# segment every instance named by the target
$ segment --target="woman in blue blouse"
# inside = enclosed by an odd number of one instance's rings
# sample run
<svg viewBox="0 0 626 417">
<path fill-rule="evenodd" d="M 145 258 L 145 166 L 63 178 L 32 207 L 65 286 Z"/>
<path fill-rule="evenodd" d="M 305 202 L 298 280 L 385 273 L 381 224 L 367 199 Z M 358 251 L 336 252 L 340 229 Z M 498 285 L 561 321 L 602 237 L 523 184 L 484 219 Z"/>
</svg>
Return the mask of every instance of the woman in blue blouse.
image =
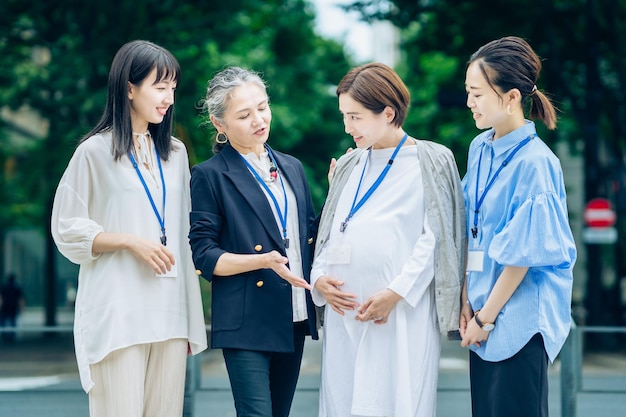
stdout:
<svg viewBox="0 0 626 417">
<path fill-rule="evenodd" d="M 563 175 L 559 160 L 538 136 L 533 122 L 525 118 L 524 107 L 529 104 L 529 118 L 542 120 L 549 129 L 556 128 L 556 112 L 551 102 L 536 86 L 541 68 L 541 61 L 528 43 L 518 37 L 506 37 L 486 44 L 471 56 L 466 73 L 467 105 L 471 110 L 477 128 L 486 130 L 477 136 L 470 145 L 467 172 L 463 184 L 468 217 L 468 260 L 460 322 L 462 345 L 470 348 L 470 373 L 473 417 L 522 416 L 548 416 L 548 394 L 547 365 L 555 359 L 570 330 L 570 305 L 576 249 L 569 224 Z"/>
</svg>

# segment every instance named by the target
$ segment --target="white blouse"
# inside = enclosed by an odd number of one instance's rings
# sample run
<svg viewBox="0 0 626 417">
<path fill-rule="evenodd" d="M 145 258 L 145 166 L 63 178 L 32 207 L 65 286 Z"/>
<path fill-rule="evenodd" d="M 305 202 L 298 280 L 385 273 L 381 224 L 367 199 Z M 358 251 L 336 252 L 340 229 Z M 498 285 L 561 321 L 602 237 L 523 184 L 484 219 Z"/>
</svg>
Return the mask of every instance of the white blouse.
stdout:
<svg viewBox="0 0 626 417">
<path fill-rule="evenodd" d="M 157 342 L 177 338 L 188 339 L 193 355 L 207 348 L 207 341 L 198 276 L 193 265 L 188 241 L 190 200 L 189 183 L 190 177 L 187 153 L 184 144 L 173 137 L 173 149 L 167 162 L 161 161 L 166 188 L 165 223 L 168 249 L 176 256 L 176 277 L 158 277 L 150 267 L 125 250 L 121 250 L 93 255 L 92 250 L 93 239 L 101 232 L 131 234 L 156 241 L 160 240 L 161 228 L 140 179 L 127 156 L 115 162 L 111 154 L 111 133 L 92 136 L 77 147 L 61 179 L 55 195 L 51 221 L 52 234 L 59 251 L 72 262 L 80 265 L 74 325 L 75 348 L 82 387 L 87 393 L 93 386 L 89 365 L 99 362 L 111 351 L 137 344 Z M 160 214 L 163 219 L 163 191 L 159 173 L 153 177 L 141 163 L 140 169 Z"/>
<path fill-rule="evenodd" d="M 268 152 L 262 152 L 258 158 L 255 153 L 242 155 L 256 171 L 263 180 L 273 194 L 278 204 L 283 216 L 285 212 L 285 202 L 282 185 L 284 184 L 288 207 L 287 214 L 287 236 L 290 243 L 288 248 L 286 248 L 286 253 L 289 263 L 290 270 L 299 277 L 304 278 L 301 258 L 299 228 L 297 200 L 291 188 L 284 177 L 281 184 L 280 172 L 274 181 L 268 181 L 271 163 Z M 293 322 L 299 322 L 308 319 L 306 304 L 305 289 L 292 286 Z M 259 183 L 259 187 L 264 191 L 277 223 L 277 225 L 282 237 L 282 225 L 275 204 L 265 189 Z"/>
</svg>

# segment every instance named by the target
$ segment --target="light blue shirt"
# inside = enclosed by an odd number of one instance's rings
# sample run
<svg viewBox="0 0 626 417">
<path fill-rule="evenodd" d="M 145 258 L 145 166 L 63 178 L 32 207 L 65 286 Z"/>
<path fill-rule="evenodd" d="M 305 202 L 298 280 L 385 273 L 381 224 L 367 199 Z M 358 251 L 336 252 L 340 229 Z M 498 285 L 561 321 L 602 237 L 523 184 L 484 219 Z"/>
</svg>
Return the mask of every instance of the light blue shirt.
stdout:
<svg viewBox="0 0 626 417">
<path fill-rule="evenodd" d="M 517 289 L 498 315 L 495 328 L 480 348 L 471 347 L 484 361 L 499 361 L 512 357 L 538 332 L 542 334 L 549 359 L 553 361 L 563 345 L 570 329 L 571 297 L 573 278 L 572 270 L 576 257 L 576 248 L 569 224 L 563 175 L 559 160 L 541 139 L 537 136 L 534 123 L 529 121 L 525 125 L 495 141 L 493 128 L 482 133 L 471 142 L 468 158 L 468 170 L 462 182 L 467 213 L 468 251 L 483 252 L 482 272 L 469 270 L 467 278 L 468 298 L 474 311 L 482 308 L 502 271 L 506 265 L 529 267 L 528 272 Z M 482 196 L 486 186 L 508 155 L 525 139 L 532 135 L 532 139 L 518 151 L 501 171 L 487 192 L 479 209 L 476 239 L 470 231 L 474 226 L 474 214 L 478 199 Z"/>
</svg>

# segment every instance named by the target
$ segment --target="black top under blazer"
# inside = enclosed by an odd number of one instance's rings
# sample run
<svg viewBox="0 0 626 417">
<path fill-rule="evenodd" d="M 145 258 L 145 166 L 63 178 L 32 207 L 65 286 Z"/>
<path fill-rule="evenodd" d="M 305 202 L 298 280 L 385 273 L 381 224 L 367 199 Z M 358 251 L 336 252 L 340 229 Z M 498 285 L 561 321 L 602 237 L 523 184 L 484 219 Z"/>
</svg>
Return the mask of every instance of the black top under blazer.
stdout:
<svg viewBox="0 0 626 417">
<path fill-rule="evenodd" d="M 228 144 L 218 154 L 192 168 L 191 179 L 192 210 L 190 214 L 190 232 L 189 237 L 195 266 L 203 277 L 212 283 L 211 348 L 235 348 L 261 351 L 290 352 L 294 350 L 292 297 L 290 284 L 270 269 L 262 269 L 227 277 L 214 276 L 213 272 L 218 259 L 223 253 L 248 254 L 266 253 L 275 250 L 286 256 L 281 233 L 278 227 L 269 201 L 255 178 L 250 172 L 238 152 Z M 292 156 L 272 150 L 276 164 L 293 191 L 297 201 L 300 245 L 304 277 L 309 283 L 315 237 L 313 233 L 315 214 L 307 180 L 301 162 Z M 315 321 L 315 309 L 308 289 L 306 295 L 309 331 L 314 339 L 318 338 Z"/>
</svg>

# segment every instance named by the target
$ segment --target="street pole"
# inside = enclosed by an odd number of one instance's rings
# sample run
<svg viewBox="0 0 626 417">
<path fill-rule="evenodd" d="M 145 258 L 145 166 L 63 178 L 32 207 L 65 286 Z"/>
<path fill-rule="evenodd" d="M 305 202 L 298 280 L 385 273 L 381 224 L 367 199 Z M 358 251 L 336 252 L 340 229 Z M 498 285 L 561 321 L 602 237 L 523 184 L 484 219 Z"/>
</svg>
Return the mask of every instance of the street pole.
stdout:
<svg viewBox="0 0 626 417">
<path fill-rule="evenodd" d="M 600 137 L 599 125 L 600 85 L 598 62 L 598 24 L 596 14 L 596 0 L 587 0 L 586 31 L 587 46 L 586 51 L 586 118 L 584 126 L 584 144 L 585 202 L 598 197 L 598 187 L 601 183 L 598 153 Z M 586 325 L 602 325 L 602 269 L 600 245 L 586 243 L 587 260 Z"/>
</svg>

